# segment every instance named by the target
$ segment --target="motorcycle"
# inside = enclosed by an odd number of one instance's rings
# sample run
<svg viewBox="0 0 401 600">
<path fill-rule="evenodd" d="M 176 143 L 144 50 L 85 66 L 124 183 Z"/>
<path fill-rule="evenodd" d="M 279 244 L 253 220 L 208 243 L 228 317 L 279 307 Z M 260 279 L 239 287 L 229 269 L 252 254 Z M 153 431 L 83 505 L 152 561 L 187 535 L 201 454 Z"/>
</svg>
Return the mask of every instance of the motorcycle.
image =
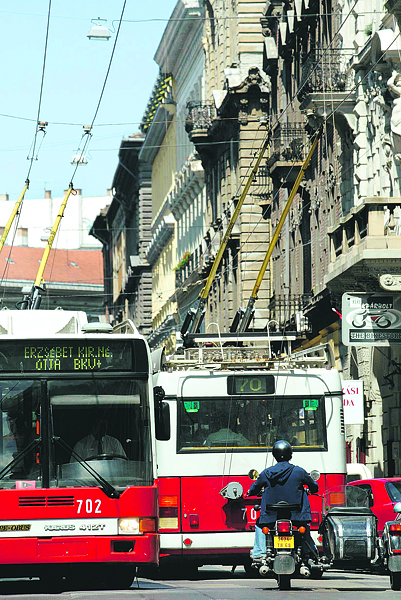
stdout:
<svg viewBox="0 0 401 600">
<path fill-rule="evenodd" d="M 298 576 L 309 578 L 320 579 L 327 566 L 320 560 L 319 555 L 304 525 L 296 525 L 291 519 L 291 511 L 299 512 L 301 507 L 297 504 L 291 504 L 282 501 L 276 504 L 267 504 L 265 509 L 277 512 L 277 519 L 272 529 L 266 526 L 262 527 L 262 531 L 266 536 L 266 557 L 255 560 L 252 565 L 258 569 L 261 576 L 265 577 L 271 575 L 277 578 L 279 590 L 291 590 L 291 577 Z M 260 510 L 260 506 L 256 505 L 255 510 Z M 316 481 L 320 475 L 316 472 Z"/>
<path fill-rule="evenodd" d="M 357 568 L 371 570 L 380 566 L 381 556 L 377 531 L 377 519 L 369 507 L 369 498 L 366 491 L 356 486 L 340 486 L 327 490 L 323 496 L 322 520 L 319 529 L 319 533 L 322 537 L 323 553 L 330 567 L 341 570 L 348 570 L 352 568 Z"/>
<path fill-rule="evenodd" d="M 401 502 L 398 502 L 394 505 L 393 510 L 397 515 L 395 519 L 386 523 L 383 532 L 381 540 L 383 557 L 385 565 L 390 573 L 390 581 L 391 589 L 397 591 L 401 590 Z"/>
</svg>

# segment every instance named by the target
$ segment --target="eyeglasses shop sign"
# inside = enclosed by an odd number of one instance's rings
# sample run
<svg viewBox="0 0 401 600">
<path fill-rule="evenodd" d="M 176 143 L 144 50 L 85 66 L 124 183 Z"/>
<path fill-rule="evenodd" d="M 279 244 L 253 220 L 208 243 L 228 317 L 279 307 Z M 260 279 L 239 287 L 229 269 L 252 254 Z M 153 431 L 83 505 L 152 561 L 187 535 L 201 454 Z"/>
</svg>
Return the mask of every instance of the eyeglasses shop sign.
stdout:
<svg viewBox="0 0 401 600">
<path fill-rule="evenodd" d="M 357 380 L 347 380 L 342 382 L 344 414 L 344 421 L 346 425 L 359 424 L 364 424 L 364 405 L 363 401 L 364 397 L 363 392 L 363 381 Z"/>
</svg>

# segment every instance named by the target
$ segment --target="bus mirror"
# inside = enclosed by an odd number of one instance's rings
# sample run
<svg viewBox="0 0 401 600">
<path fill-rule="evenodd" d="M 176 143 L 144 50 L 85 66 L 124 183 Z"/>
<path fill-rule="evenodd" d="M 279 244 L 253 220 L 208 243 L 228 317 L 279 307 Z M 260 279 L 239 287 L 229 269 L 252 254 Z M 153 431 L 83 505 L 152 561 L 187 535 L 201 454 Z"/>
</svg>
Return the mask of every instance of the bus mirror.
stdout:
<svg viewBox="0 0 401 600">
<path fill-rule="evenodd" d="M 165 392 L 162 386 L 155 386 L 153 390 L 155 401 L 156 404 L 158 404 L 162 402 L 165 396 Z"/>
<path fill-rule="evenodd" d="M 168 403 L 163 402 L 165 395 L 164 389 L 160 386 L 156 386 L 153 391 L 154 392 L 155 406 L 155 420 L 156 438 L 162 441 L 166 441 L 170 439 L 171 432 L 170 429 L 170 411 Z"/>
<path fill-rule="evenodd" d="M 253 469 L 251 469 L 248 474 L 248 477 L 253 480 L 256 480 L 258 478 L 259 474 L 257 470 Z"/>
</svg>

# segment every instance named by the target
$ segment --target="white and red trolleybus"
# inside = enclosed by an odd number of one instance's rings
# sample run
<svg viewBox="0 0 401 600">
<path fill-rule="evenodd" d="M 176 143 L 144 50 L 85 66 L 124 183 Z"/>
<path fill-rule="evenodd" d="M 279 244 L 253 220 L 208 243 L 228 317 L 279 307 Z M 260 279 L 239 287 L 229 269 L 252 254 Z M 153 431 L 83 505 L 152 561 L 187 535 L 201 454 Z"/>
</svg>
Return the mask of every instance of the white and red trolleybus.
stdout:
<svg viewBox="0 0 401 600">
<path fill-rule="evenodd" d="M 275 462 L 271 453 L 272 444 L 279 439 L 288 439 L 294 448 L 293 462 L 308 470 L 320 470 L 319 486 L 320 494 L 330 488 L 340 489 L 345 483 L 346 464 L 341 381 L 337 370 L 328 366 L 326 347 L 313 350 L 315 356 L 296 355 L 278 360 L 269 359 L 271 340 L 268 348 L 252 347 L 189 348 L 183 355 L 170 357 L 164 364 L 154 365 L 155 393 L 164 397 L 165 436 L 156 442 L 159 486 L 160 563 L 186 561 L 195 567 L 205 564 L 225 564 L 250 566 L 249 552 L 253 544 L 256 513 L 254 508 L 255 499 L 243 499 L 242 492 L 249 489 L 251 481 L 248 474 L 252 468 L 259 472 Z M 312 521 L 312 534 L 319 546 L 317 529 L 321 520 L 321 497 L 311 495 Z"/>
<path fill-rule="evenodd" d="M 104 332 L 111 326 L 86 322 L 86 314 L 58 310 L 0 311 L 0 576 L 38 576 L 47 581 L 80 572 L 87 583 L 103 581 L 122 588 L 131 584 L 137 565 L 158 563 L 159 539 L 157 531 L 157 486 L 155 482 L 154 445 L 154 417 L 149 354 L 147 343 L 132 326 L 132 334 L 113 334 Z"/>
</svg>

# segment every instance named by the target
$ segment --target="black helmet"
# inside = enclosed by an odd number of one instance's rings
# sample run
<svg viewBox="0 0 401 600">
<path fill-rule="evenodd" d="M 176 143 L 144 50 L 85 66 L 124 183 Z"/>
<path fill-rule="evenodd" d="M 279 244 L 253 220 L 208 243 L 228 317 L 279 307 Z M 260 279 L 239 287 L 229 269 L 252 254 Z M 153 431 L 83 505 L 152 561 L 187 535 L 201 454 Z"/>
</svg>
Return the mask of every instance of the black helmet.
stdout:
<svg viewBox="0 0 401 600">
<path fill-rule="evenodd" d="M 273 455 L 277 462 L 288 461 L 292 458 L 292 448 L 288 441 L 283 440 L 279 440 L 274 443 L 272 451 Z"/>
</svg>

